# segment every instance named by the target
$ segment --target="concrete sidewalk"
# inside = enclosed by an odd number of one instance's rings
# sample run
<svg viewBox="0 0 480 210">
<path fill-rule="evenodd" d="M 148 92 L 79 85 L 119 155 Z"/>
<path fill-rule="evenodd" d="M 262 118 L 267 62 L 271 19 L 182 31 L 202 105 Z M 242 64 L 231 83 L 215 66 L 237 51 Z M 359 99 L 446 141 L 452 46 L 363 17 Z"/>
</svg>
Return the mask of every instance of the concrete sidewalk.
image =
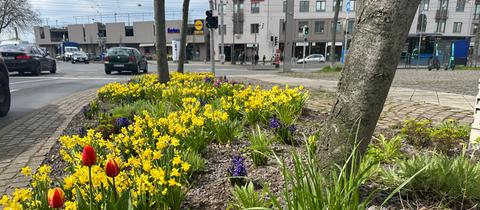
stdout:
<svg viewBox="0 0 480 210">
<path fill-rule="evenodd" d="M 467 110 L 474 110 L 476 97 L 474 96 L 457 94 L 415 89 L 395 87 L 391 87 L 388 97 L 388 100 L 401 101 L 410 101 L 420 103 L 425 103 L 458 109 Z M 271 74 L 262 74 L 260 75 L 242 75 L 242 77 L 260 80 L 273 83 L 296 85 L 302 85 L 309 88 L 317 89 L 329 92 L 336 92 L 337 81 L 314 79 L 290 77 Z"/>
</svg>

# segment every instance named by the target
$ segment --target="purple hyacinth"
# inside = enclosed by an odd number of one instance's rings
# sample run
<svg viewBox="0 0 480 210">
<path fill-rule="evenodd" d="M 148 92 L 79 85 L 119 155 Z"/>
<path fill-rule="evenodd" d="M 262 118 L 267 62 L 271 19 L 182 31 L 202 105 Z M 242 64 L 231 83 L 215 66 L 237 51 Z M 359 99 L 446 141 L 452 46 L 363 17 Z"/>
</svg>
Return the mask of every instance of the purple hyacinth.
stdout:
<svg viewBox="0 0 480 210">
<path fill-rule="evenodd" d="M 87 129 L 86 131 L 85 127 L 80 127 L 78 130 L 78 135 L 81 137 L 85 137 L 87 134 Z"/>
<path fill-rule="evenodd" d="M 270 119 L 269 122 L 269 127 L 273 129 L 277 129 L 281 127 L 281 123 L 279 119 L 275 117 L 274 117 Z"/>
<path fill-rule="evenodd" d="M 83 106 L 81 110 L 81 111 L 85 116 L 91 109 L 90 104 L 86 104 L 88 105 Z"/>
<path fill-rule="evenodd" d="M 117 118 L 115 122 L 117 127 L 120 128 L 129 126 L 130 124 L 129 120 L 126 118 Z"/>
<path fill-rule="evenodd" d="M 212 78 L 208 77 L 205 78 L 205 83 L 211 83 L 212 82 Z"/>
<path fill-rule="evenodd" d="M 297 127 L 293 124 L 288 127 L 288 128 L 291 133 L 293 133 L 297 131 Z"/>
<path fill-rule="evenodd" d="M 233 156 L 232 159 L 231 165 L 228 170 L 229 174 L 232 176 L 236 177 L 240 177 L 247 176 L 247 170 L 244 163 L 245 158 L 244 158 L 241 156 Z"/>
</svg>

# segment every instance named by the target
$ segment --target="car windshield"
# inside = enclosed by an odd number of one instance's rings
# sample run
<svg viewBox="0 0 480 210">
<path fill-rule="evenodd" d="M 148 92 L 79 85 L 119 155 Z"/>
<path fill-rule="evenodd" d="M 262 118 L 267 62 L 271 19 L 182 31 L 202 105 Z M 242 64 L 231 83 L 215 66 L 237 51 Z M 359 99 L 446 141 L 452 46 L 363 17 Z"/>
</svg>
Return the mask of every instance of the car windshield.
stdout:
<svg viewBox="0 0 480 210">
<path fill-rule="evenodd" d="M 130 49 L 122 48 L 113 48 L 109 50 L 108 53 L 109 56 L 123 55 L 127 55 L 128 56 L 132 54 L 132 51 Z"/>
<path fill-rule="evenodd" d="M 65 52 L 75 52 L 79 51 L 78 48 L 74 47 L 66 47 L 65 50 Z"/>
<path fill-rule="evenodd" d="M 76 52 L 72 55 L 79 56 L 86 56 L 86 54 L 82 52 Z"/>
<path fill-rule="evenodd" d="M 2 45 L 4 46 L 0 46 L 0 51 L 5 52 L 30 52 L 31 46 L 21 45 Z"/>
</svg>

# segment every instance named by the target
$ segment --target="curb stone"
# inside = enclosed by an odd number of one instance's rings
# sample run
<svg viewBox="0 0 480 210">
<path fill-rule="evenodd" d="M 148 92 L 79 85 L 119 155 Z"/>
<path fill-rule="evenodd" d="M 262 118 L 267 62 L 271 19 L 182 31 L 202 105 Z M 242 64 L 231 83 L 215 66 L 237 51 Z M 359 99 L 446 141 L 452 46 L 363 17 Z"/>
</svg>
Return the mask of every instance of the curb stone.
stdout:
<svg viewBox="0 0 480 210">
<path fill-rule="evenodd" d="M 80 112 L 80 108 L 90 102 L 96 95 L 96 89 L 89 89 L 60 99 L 15 121 L 4 128 L 0 129 L 0 198 L 5 194 L 10 194 L 17 188 L 28 187 L 30 180 L 21 173 L 21 168 L 28 166 L 31 168 L 33 173 L 38 169 L 52 147 L 59 138 L 74 116 Z"/>
</svg>

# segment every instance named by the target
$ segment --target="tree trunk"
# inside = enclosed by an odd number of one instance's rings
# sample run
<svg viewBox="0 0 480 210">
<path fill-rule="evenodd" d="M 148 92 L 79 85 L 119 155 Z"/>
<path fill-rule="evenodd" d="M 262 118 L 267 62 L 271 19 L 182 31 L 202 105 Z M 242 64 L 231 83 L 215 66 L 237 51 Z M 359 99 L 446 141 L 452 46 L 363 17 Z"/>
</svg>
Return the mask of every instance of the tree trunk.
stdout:
<svg viewBox="0 0 480 210">
<path fill-rule="evenodd" d="M 184 0 L 183 3 L 183 15 L 182 20 L 181 39 L 178 66 L 178 70 L 176 70 L 180 73 L 184 73 L 184 65 L 186 58 L 186 54 L 187 36 L 188 26 L 189 8 L 190 0 Z"/>
<path fill-rule="evenodd" d="M 364 154 L 369 144 L 386 99 L 400 59 L 400 55 L 418 6 L 421 0 L 364 0 L 361 9 L 357 14 L 356 24 L 352 42 L 338 86 L 336 99 L 323 128 L 323 132 L 317 144 L 317 157 L 327 166 L 333 163 L 342 163 L 355 145 L 359 146 L 360 155 Z"/>
<path fill-rule="evenodd" d="M 474 55 L 471 63 L 474 64 L 474 67 L 477 67 L 478 58 L 479 54 L 479 50 L 480 36 L 480 24 L 478 24 L 474 42 Z"/>
<path fill-rule="evenodd" d="M 169 70 L 167 58 L 166 42 L 165 19 L 165 0 L 154 0 L 155 19 L 156 41 L 157 68 L 158 73 L 159 77 L 159 81 L 162 83 L 167 83 L 170 79 L 169 74 Z"/>
<path fill-rule="evenodd" d="M 332 44 L 330 50 L 330 55 L 329 59 L 330 63 L 330 67 L 334 68 L 333 67 L 336 61 L 336 37 L 337 31 L 336 31 L 338 19 L 340 8 L 340 4 L 342 0 L 334 0 L 335 2 L 335 12 L 333 21 L 331 27 Z"/>
</svg>

